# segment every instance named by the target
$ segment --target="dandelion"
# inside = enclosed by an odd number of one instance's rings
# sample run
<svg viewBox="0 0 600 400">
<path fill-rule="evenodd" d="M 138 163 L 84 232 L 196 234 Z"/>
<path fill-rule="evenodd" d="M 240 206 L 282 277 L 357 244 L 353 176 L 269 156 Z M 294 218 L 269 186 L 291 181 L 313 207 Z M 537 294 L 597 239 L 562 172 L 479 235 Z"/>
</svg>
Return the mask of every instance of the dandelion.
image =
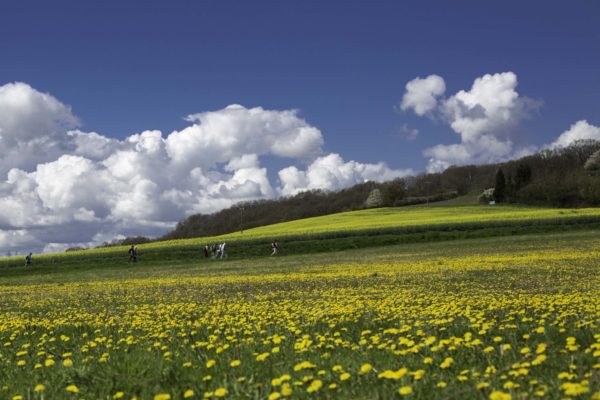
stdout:
<svg viewBox="0 0 600 400">
<path fill-rule="evenodd" d="M 118 392 L 117 392 L 111 397 L 114 399 L 120 399 L 124 397 L 124 392 L 120 391 Z"/>
<path fill-rule="evenodd" d="M 312 393 L 316 392 L 321 389 L 321 388 L 323 385 L 322 381 L 317 379 L 318 380 L 313 380 L 307 390 L 308 393 Z"/>
<path fill-rule="evenodd" d="M 194 396 L 194 391 L 190 389 L 189 389 L 185 391 L 183 395 L 184 398 L 190 398 Z"/>
<path fill-rule="evenodd" d="M 413 390 L 411 386 L 402 386 L 398 391 L 400 395 L 408 395 L 413 393 Z"/>
<path fill-rule="evenodd" d="M 570 382 L 566 382 L 560 385 L 561 389 L 563 389 L 565 395 L 570 396 L 578 396 L 589 392 L 589 387 L 586 385 L 579 383 Z"/>
<path fill-rule="evenodd" d="M 372 365 L 368 363 L 363 363 L 360 368 L 359 373 L 361 375 L 367 374 L 369 372 L 373 369 Z"/>
<path fill-rule="evenodd" d="M 489 396 L 489 400 L 511 400 L 512 398 L 512 396 L 508 393 L 507 393 L 500 391 L 493 391 Z"/>
<path fill-rule="evenodd" d="M 541 343 L 537 346 L 536 353 L 536 354 L 540 354 L 546 351 L 547 345 L 545 343 Z"/>
<path fill-rule="evenodd" d="M 171 398 L 170 394 L 165 393 L 161 393 L 154 396 L 154 400 L 170 400 Z"/>
<path fill-rule="evenodd" d="M 299 371 L 305 369 L 312 369 L 316 367 L 316 365 L 307 361 L 306 361 L 299 363 L 294 366 L 294 371 Z"/>
<path fill-rule="evenodd" d="M 63 362 L 63 366 L 68 367 L 72 367 L 73 365 L 73 364 L 72 360 L 69 359 L 65 359 Z"/>
<path fill-rule="evenodd" d="M 259 354 L 256 358 L 257 361 L 263 361 L 267 359 L 270 355 L 270 353 L 266 352 L 265 353 Z"/>
<path fill-rule="evenodd" d="M 281 394 L 286 397 L 290 396 L 293 394 L 293 390 L 290 384 L 286 383 L 284 383 L 281 387 Z"/>
<path fill-rule="evenodd" d="M 230 364 L 231 367 L 237 367 L 241 365 L 241 361 L 239 360 L 233 360 Z"/>
<path fill-rule="evenodd" d="M 68 385 L 65 390 L 70 393 L 79 393 L 79 388 L 75 385 Z"/>
<path fill-rule="evenodd" d="M 227 395 L 228 394 L 228 390 L 224 388 L 220 387 L 214 391 L 214 396 L 217 397 L 223 397 Z"/>
<path fill-rule="evenodd" d="M 41 384 L 37 384 L 34 388 L 34 392 L 43 392 L 45 389 L 45 385 Z"/>
<path fill-rule="evenodd" d="M 449 368 L 453 363 L 454 362 L 453 358 L 449 357 L 448 357 L 440 364 L 440 368 L 445 369 Z"/>
</svg>

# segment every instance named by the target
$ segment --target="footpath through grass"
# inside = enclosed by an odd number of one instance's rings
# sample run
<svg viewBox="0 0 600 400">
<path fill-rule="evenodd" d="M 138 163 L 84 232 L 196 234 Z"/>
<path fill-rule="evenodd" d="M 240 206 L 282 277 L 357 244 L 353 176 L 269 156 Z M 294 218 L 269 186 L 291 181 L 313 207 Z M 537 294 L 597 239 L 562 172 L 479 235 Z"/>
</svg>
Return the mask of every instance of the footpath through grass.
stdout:
<svg viewBox="0 0 600 400">
<path fill-rule="evenodd" d="M 387 399 L 396 398 L 447 399 L 600 398 L 600 231 L 577 231 L 568 233 L 434 242 L 301 256 L 247 260 L 162 262 L 155 260 L 134 265 L 64 266 L 51 270 L 39 266 L 15 275 L 16 268 L 0 269 L 0 397 L 12 399 L 113 399 L 254 398 L 258 399 L 299 398 Z"/>
</svg>

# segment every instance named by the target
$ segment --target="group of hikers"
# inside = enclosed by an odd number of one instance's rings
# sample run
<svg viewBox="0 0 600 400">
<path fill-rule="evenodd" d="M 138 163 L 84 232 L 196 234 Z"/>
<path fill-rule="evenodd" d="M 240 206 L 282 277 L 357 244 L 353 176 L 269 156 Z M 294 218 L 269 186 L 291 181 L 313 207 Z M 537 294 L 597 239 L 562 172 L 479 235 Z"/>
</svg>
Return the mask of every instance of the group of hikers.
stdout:
<svg viewBox="0 0 600 400">
<path fill-rule="evenodd" d="M 211 244 L 213 245 L 206 244 L 203 249 L 204 253 L 204 258 L 221 259 L 227 258 L 226 247 L 226 243 L 224 242 L 220 244 Z"/>
<path fill-rule="evenodd" d="M 203 249 L 205 259 L 211 258 L 214 259 L 223 259 L 227 258 L 226 247 L 226 243 L 225 242 L 218 244 L 211 244 L 213 245 L 206 244 Z M 128 263 L 137 262 L 137 246 L 131 245 L 128 251 Z M 279 245 L 277 240 L 273 240 L 271 244 L 271 250 L 272 248 L 271 256 L 276 256 L 279 252 Z M 25 258 L 25 266 L 30 266 L 32 262 L 32 253 L 30 252 Z"/>
</svg>

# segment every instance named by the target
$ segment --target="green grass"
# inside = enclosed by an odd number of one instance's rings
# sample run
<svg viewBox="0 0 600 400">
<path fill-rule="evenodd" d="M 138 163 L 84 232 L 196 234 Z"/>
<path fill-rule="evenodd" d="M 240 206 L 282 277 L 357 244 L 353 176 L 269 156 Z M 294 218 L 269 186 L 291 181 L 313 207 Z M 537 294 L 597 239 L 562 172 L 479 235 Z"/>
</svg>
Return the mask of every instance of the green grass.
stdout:
<svg viewBox="0 0 600 400">
<path fill-rule="evenodd" d="M 291 391 L 294 399 L 401 399 L 400 390 L 410 391 L 406 398 L 441 399 L 452 398 L 489 399 L 495 391 L 515 398 L 573 398 L 578 391 L 583 399 L 600 390 L 600 232 L 600 209 L 568 210 L 510 206 L 447 205 L 375 209 L 288 222 L 220 237 L 166 242 L 140 246 L 140 262 L 127 264 L 126 247 L 35 257 L 32 267 L 23 268 L 21 259 L 0 260 L 0 399 L 103 399 L 124 398 L 153 399 L 162 393 L 175 400 L 193 392 L 193 398 L 214 398 L 225 391 L 228 399 L 273 399 Z M 224 260 L 202 259 L 201 243 L 227 240 L 230 257 Z M 272 237 L 280 238 L 283 256 L 268 257 Z"/>
<path fill-rule="evenodd" d="M 228 399 L 266 399 L 274 393 L 283 393 L 282 376 L 289 375 L 294 399 L 383 399 L 400 398 L 399 389 L 410 387 L 413 393 L 406 398 L 444 399 L 449 398 L 487 399 L 496 390 L 517 398 L 535 398 L 538 392 L 551 399 L 569 398 L 563 383 L 570 382 L 587 397 L 600 389 L 593 346 L 600 345 L 600 312 L 596 299 L 600 293 L 600 230 L 574 231 L 406 244 L 274 258 L 236 259 L 217 261 L 151 258 L 135 264 L 105 262 L 101 259 L 91 259 L 86 263 L 58 263 L 53 267 L 7 268 L 0 271 L 0 398 L 49 399 L 111 399 L 122 391 L 125 398 L 153 399 L 157 394 L 167 394 L 175 400 L 191 389 L 197 399 L 226 389 Z M 384 371 L 397 372 L 404 368 L 407 372 L 397 380 L 377 377 Z M 543 343 L 547 357 L 540 365 L 531 365 Z M 374 369 L 361 376 L 360 368 L 368 362 Z M 66 387 L 76 386 L 79 394 L 68 394 Z M 294 368 L 303 362 L 310 363 L 307 369 Z M 441 367 L 448 358 L 454 360 L 448 368 Z M 33 392 L 38 384 L 44 385 L 44 392 Z M 239 367 L 230 367 L 233 360 L 242 362 Z M 557 378 L 563 372 L 570 374 L 568 379 Z M 70 360 L 73 366 L 63 366 L 63 360 Z M 269 354 L 263 361 L 258 360 L 260 354 Z"/>
<path fill-rule="evenodd" d="M 199 257 L 203 244 L 227 241 L 229 253 L 230 258 L 249 258 L 262 257 L 270 252 L 269 244 L 272 239 L 279 239 L 283 255 L 307 254 L 408 243 L 510 235 L 583 229 L 592 229 L 600 224 L 600 209 L 556 209 L 506 205 L 489 206 L 475 205 L 423 205 L 395 208 L 382 208 L 342 213 L 281 223 L 247 230 L 242 235 L 238 232 L 214 237 L 177 240 L 151 243 L 138 246 L 142 262 L 154 260 L 162 262 L 181 260 L 186 261 Z M 81 265 L 86 263 L 101 266 L 125 262 L 127 246 L 105 248 L 56 254 L 35 255 L 34 264 L 55 268 L 59 264 Z M 22 266 L 22 257 L 0 259 L 0 267 Z M 471 202 L 468 197 L 460 202 Z"/>
</svg>

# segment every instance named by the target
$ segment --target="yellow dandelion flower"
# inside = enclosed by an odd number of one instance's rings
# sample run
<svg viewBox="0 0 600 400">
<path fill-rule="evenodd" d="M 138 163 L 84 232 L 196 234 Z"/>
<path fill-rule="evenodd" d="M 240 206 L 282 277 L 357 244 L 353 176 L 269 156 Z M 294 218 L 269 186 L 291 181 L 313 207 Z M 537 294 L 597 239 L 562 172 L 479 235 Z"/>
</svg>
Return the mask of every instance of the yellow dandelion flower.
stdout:
<svg viewBox="0 0 600 400">
<path fill-rule="evenodd" d="M 440 364 L 440 368 L 444 369 L 448 368 L 452 365 L 454 361 L 453 358 L 449 357 L 448 357 Z"/>
<path fill-rule="evenodd" d="M 259 354 L 256 358 L 257 361 L 263 361 L 267 359 L 270 355 L 270 353 L 266 352 L 265 353 Z"/>
<path fill-rule="evenodd" d="M 493 391 L 489 396 L 489 400 L 511 400 L 512 398 L 512 396 L 508 393 L 507 393 L 500 391 Z"/>
<path fill-rule="evenodd" d="M 560 385 L 560 387 L 564 390 L 564 394 L 568 396 L 578 396 L 589 392 L 589 387 L 586 385 L 579 383 L 570 382 L 566 382 Z"/>
<path fill-rule="evenodd" d="M 300 363 L 299 363 L 294 366 L 294 371 L 297 371 L 295 372 L 305 369 L 312 369 L 316 367 L 316 365 L 307 361 L 305 361 Z"/>
<path fill-rule="evenodd" d="M 413 393 L 413 390 L 411 386 L 402 386 L 398 391 L 399 394 L 402 395 L 408 395 Z"/>
<path fill-rule="evenodd" d="M 75 385 L 68 385 L 65 390 L 70 393 L 79 393 L 79 388 Z"/>
<path fill-rule="evenodd" d="M 359 372 L 360 375 L 363 375 L 369 372 L 373 369 L 372 365 L 368 363 L 366 363 L 361 365 Z"/>
<path fill-rule="evenodd" d="M 317 379 L 318 380 L 313 380 L 310 385 L 307 389 L 307 392 L 310 393 L 316 392 L 321 389 L 321 388 L 323 385 L 322 381 Z"/>
<path fill-rule="evenodd" d="M 224 388 L 221 387 L 217 389 L 214 392 L 215 397 L 223 397 L 227 395 L 228 394 L 228 390 Z"/>
<path fill-rule="evenodd" d="M 293 394 L 293 390 L 291 385 L 287 383 L 284 383 L 281 387 L 281 394 L 286 397 L 288 397 L 292 395 Z"/>
<path fill-rule="evenodd" d="M 194 396 L 194 391 L 190 389 L 188 390 L 186 390 L 183 395 L 184 398 L 190 398 Z"/>
</svg>

